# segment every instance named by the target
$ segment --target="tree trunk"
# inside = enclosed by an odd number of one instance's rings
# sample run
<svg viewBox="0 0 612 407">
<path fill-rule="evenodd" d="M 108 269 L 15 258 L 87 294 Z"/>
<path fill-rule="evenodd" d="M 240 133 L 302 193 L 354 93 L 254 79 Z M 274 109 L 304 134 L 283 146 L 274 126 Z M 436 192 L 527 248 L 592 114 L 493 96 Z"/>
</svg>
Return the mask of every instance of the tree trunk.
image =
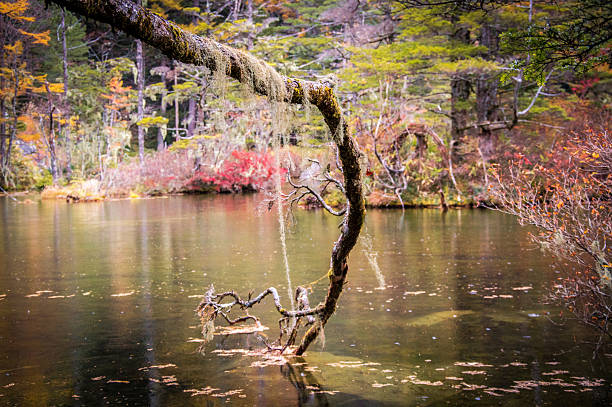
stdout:
<svg viewBox="0 0 612 407">
<path fill-rule="evenodd" d="M 5 171 L 7 170 L 8 162 L 9 160 L 5 157 L 6 152 L 5 145 L 7 136 L 6 132 L 7 132 L 5 121 L 6 117 L 6 107 L 4 98 L 0 98 L 0 174 L 3 175 L 3 181 L 6 177 Z M 4 89 L 5 84 L 5 80 L 4 76 L 0 75 L 0 89 Z M 4 67 L 4 52 L 0 52 L 0 67 Z M 0 44 L 4 44 L 4 39 L 2 35 L 2 30 L 0 30 Z"/>
<path fill-rule="evenodd" d="M 303 354 L 335 311 L 338 300 L 346 280 L 348 269 L 347 258 L 357 241 L 365 218 L 365 210 L 359 151 L 356 143 L 350 132 L 333 89 L 326 84 L 281 76 L 271 66 L 247 53 L 216 42 L 208 38 L 199 37 L 183 30 L 175 24 L 160 17 L 127 0 L 108 0 L 104 2 L 92 2 L 88 0 L 52 0 L 57 4 L 90 18 L 113 25 L 157 48 L 171 58 L 196 65 L 204 65 L 213 72 L 222 69 L 226 75 L 252 87 L 255 92 L 268 97 L 271 101 L 301 104 L 307 101 L 318 108 L 330 130 L 341 163 L 347 200 L 347 208 L 343 221 L 340 234 L 333 247 L 330 260 L 329 287 L 326 297 L 315 309 L 320 321 L 309 329 L 304 335 L 295 354 Z M 282 308 L 278 311 L 284 315 L 288 312 Z"/>
<path fill-rule="evenodd" d="M 472 87 L 470 81 L 460 71 L 451 77 L 451 129 L 450 133 L 451 137 L 451 156 L 454 162 L 460 161 L 461 157 L 459 153 L 459 149 L 462 143 L 469 118 L 470 107 L 469 106 L 469 100 Z M 469 29 L 460 27 L 452 33 L 451 40 L 465 44 L 470 44 L 470 34 Z M 458 24 L 458 19 L 454 15 L 451 19 L 451 23 Z"/>
<path fill-rule="evenodd" d="M 178 67 L 176 63 L 174 65 L 174 87 L 173 87 L 175 94 L 174 106 L 175 110 L 175 141 L 176 141 L 180 140 L 179 123 L 179 105 L 177 91 L 178 79 Z"/>
<path fill-rule="evenodd" d="M 3 98 L 0 102 L 0 172 L 4 173 L 8 160 L 6 160 L 5 155 L 6 133 L 6 126 L 4 120 L 6 115 L 4 102 Z M 1 82 L 0 86 L 2 86 Z"/>
<path fill-rule="evenodd" d="M 476 87 L 476 108 L 478 127 L 478 141 L 481 152 L 485 161 L 489 160 L 496 152 L 497 131 L 491 129 L 490 123 L 497 121 L 499 115 L 497 95 L 498 89 L 498 79 L 495 74 L 485 73 L 477 80 Z M 485 58 L 495 60 L 499 50 L 499 34 L 497 29 L 492 25 L 484 24 L 481 28 L 480 44 L 487 47 L 488 50 Z"/>
<path fill-rule="evenodd" d="M 64 128 L 65 133 L 66 155 L 66 178 L 70 179 L 72 175 L 71 160 L 71 149 L 70 124 L 71 110 L 67 95 L 68 89 L 68 59 L 66 35 L 65 10 L 61 8 L 61 25 L 63 60 L 63 84 L 64 112 L 65 124 Z"/>
<path fill-rule="evenodd" d="M 196 125 L 196 108 L 197 104 L 195 100 L 193 99 L 189 99 L 188 108 L 187 131 L 187 137 L 189 138 L 193 137 Z"/>
<path fill-rule="evenodd" d="M 161 116 L 165 118 L 166 110 L 166 101 L 164 100 L 167 95 L 166 84 L 166 72 L 164 71 L 161 75 L 164 86 L 160 100 Z M 164 133 L 160 125 L 158 129 L 157 138 L 157 151 L 161 151 L 165 149 Z"/>
<path fill-rule="evenodd" d="M 136 40 L 137 54 L 136 53 L 137 76 L 137 89 L 138 93 L 137 100 L 137 119 L 139 123 L 144 118 L 144 98 L 143 94 L 144 90 L 144 62 L 142 42 L 140 40 Z M 142 166 L 144 159 L 144 142 L 145 130 L 144 126 L 138 124 L 138 139 L 139 159 Z"/>
<path fill-rule="evenodd" d="M 190 138 L 194 136 L 196 125 L 196 116 L 197 102 L 193 97 L 189 99 L 188 105 L 187 132 L 187 137 Z M 194 0 L 192 7 L 199 8 L 199 0 Z M 198 23 L 198 19 L 194 16 L 192 21 L 194 25 Z"/>
<path fill-rule="evenodd" d="M 493 130 L 489 124 L 497 120 L 498 107 L 497 98 L 498 81 L 496 77 L 491 77 L 488 75 L 485 75 L 477 80 L 477 87 L 476 91 L 477 103 L 478 139 L 479 146 L 485 160 L 489 160 L 495 153 L 496 149 L 497 131 Z"/>
</svg>

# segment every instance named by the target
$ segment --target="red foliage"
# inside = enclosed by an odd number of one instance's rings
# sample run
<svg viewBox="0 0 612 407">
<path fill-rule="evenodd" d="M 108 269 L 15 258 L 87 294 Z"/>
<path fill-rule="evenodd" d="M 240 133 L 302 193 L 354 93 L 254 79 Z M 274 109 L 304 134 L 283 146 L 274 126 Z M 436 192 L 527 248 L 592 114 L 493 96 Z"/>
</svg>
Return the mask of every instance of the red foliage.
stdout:
<svg viewBox="0 0 612 407">
<path fill-rule="evenodd" d="M 584 98 L 589 90 L 600 81 L 600 78 L 596 77 L 594 78 L 589 78 L 581 80 L 580 80 L 578 84 L 572 87 L 572 91 L 577 94 L 580 98 Z"/>
<path fill-rule="evenodd" d="M 221 192 L 256 191 L 265 188 L 266 185 L 276 173 L 277 169 L 270 154 L 236 150 L 231 153 L 231 158 L 225 161 L 219 169 L 213 173 L 203 170 L 198 171 L 190 178 L 186 184 L 186 188 L 193 191 L 199 191 L 213 188 Z M 287 172 L 284 168 L 280 168 L 281 175 Z"/>
</svg>

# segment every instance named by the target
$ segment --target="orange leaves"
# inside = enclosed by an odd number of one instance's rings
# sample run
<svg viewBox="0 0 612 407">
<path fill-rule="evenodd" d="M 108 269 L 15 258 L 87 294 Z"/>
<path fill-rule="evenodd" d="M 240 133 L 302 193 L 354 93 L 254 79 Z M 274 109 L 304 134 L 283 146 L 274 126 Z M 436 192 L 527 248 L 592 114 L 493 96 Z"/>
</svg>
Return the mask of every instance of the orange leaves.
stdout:
<svg viewBox="0 0 612 407">
<path fill-rule="evenodd" d="M 110 91 L 108 94 L 101 94 L 100 97 L 109 101 L 109 103 L 105 105 L 106 108 L 115 111 L 119 111 L 129 106 L 130 104 L 129 92 L 131 91 L 131 86 L 123 86 L 123 82 L 120 76 L 113 76 L 109 82 L 108 86 Z"/>
<path fill-rule="evenodd" d="M 39 131 L 37 124 L 34 120 L 32 116 L 28 115 L 23 115 L 18 118 L 19 121 L 25 125 L 25 130 L 21 131 L 18 135 L 20 139 L 27 142 L 40 140 L 41 134 Z"/>
<path fill-rule="evenodd" d="M 49 30 L 39 33 L 32 33 L 19 29 L 19 32 L 23 35 L 31 37 L 33 40 L 32 44 L 38 44 L 47 45 L 50 40 L 50 32 Z"/>
<path fill-rule="evenodd" d="M 48 85 L 50 93 L 63 93 L 64 89 L 64 84 L 62 83 L 49 83 Z"/>
<path fill-rule="evenodd" d="M 5 45 L 4 48 L 7 54 L 7 57 L 11 58 L 12 57 L 20 55 L 23 53 L 23 45 L 22 41 L 18 40 L 12 45 Z"/>
<path fill-rule="evenodd" d="M 23 22 L 34 22 L 35 18 L 30 16 L 26 16 L 25 13 L 27 12 L 29 5 L 29 1 L 25 0 L 18 0 L 13 2 L 0 1 L 0 15 L 8 17 L 10 19 Z"/>
</svg>

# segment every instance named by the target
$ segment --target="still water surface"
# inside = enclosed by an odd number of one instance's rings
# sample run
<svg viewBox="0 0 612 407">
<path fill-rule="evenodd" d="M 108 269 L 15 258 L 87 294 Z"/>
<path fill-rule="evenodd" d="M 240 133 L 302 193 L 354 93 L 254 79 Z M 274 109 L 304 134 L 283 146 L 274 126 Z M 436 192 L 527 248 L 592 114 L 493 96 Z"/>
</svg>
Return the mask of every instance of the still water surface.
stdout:
<svg viewBox="0 0 612 407">
<path fill-rule="evenodd" d="M 257 196 L 188 196 L 146 200 L 130 200 L 74 205 L 48 201 L 22 206 L 0 197 L 0 405 L 283 405 L 505 405 L 611 405 L 612 395 L 610 365 L 612 354 L 591 360 L 590 332 L 570 321 L 556 326 L 561 309 L 543 302 L 546 290 L 558 275 L 550 260 L 528 242 L 527 233 L 511 218 L 495 212 L 459 209 L 444 214 L 436 210 L 387 211 L 369 210 L 363 239 L 351 255 L 349 280 L 338 310 L 325 329 L 325 342 L 313 345 L 305 357 L 280 365 L 235 351 L 263 347 L 256 335 L 217 335 L 212 343 L 202 346 L 199 322 L 193 311 L 205 289 L 214 283 L 218 291 L 234 288 L 244 294 L 276 285 L 286 303 L 286 280 L 275 212 L 259 211 Z M 328 268 L 330 246 L 337 236 L 338 219 L 319 211 L 299 211 L 290 227 L 287 242 L 293 284 L 306 284 L 323 276 Z M 254 311 L 270 329 L 263 333 L 276 336 L 276 315 L 269 301 Z M 325 281 L 314 286 L 311 304 L 324 297 Z"/>
</svg>

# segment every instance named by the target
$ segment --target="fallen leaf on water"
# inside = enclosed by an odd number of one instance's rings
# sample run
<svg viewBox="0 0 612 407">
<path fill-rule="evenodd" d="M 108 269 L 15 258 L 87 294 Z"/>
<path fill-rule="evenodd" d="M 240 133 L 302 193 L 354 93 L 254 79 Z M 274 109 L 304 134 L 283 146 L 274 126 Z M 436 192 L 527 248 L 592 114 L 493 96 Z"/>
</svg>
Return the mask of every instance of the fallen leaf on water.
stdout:
<svg viewBox="0 0 612 407">
<path fill-rule="evenodd" d="M 138 370 L 141 371 L 145 371 L 151 369 L 161 369 L 174 367 L 174 368 L 178 367 L 174 364 L 170 363 L 162 365 L 154 365 L 146 367 L 139 368 Z"/>
<path fill-rule="evenodd" d="M 519 389 L 523 389 L 532 390 L 535 388 L 543 386 L 549 386 L 554 383 L 543 381 L 523 380 L 525 381 L 514 381 L 515 385 L 511 386 L 511 387 Z"/>
<path fill-rule="evenodd" d="M 463 389 L 461 390 L 471 391 L 484 388 L 488 387 L 484 385 L 470 384 L 463 382 L 460 384 L 462 385 L 457 387 Z M 460 386 L 465 386 L 463 387 Z"/>
<path fill-rule="evenodd" d="M 267 358 L 263 360 L 252 362 L 249 367 L 253 367 L 254 368 L 256 367 L 261 368 L 269 366 L 281 366 L 287 364 L 288 362 L 285 358 L 281 356 L 276 356 L 278 357 L 273 357 Z"/>
<path fill-rule="evenodd" d="M 308 385 L 304 387 L 308 390 L 310 390 L 315 393 L 322 394 L 336 395 L 339 391 L 328 390 L 324 390 L 316 386 Z"/>
<path fill-rule="evenodd" d="M 438 381 L 432 382 L 428 380 L 421 380 L 416 377 L 416 376 L 412 375 L 410 376 L 409 376 L 405 379 L 401 381 L 402 383 L 409 382 L 416 385 L 438 386 L 442 386 L 444 382 Z"/>
<path fill-rule="evenodd" d="M 341 361 L 337 362 L 331 363 L 326 364 L 333 367 L 344 368 L 356 368 L 368 366 L 379 366 L 380 364 L 381 363 L 372 362 L 350 361 Z"/>
<path fill-rule="evenodd" d="M 594 379 L 593 381 L 586 379 L 578 382 L 577 383 L 577 384 L 585 387 L 594 387 L 603 386 L 604 384 L 604 380 L 602 379 Z"/>
<path fill-rule="evenodd" d="M 206 388 L 198 389 L 187 389 L 182 391 L 186 393 L 191 393 L 191 396 L 205 395 L 209 395 L 214 392 L 220 390 L 220 389 L 207 386 Z"/>
<path fill-rule="evenodd" d="M 221 393 L 216 393 L 210 395 L 213 397 L 217 397 L 219 398 L 226 397 L 242 393 L 243 391 L 243 389 L 234 389 L 236 390 L 231 390 Z"/>
<path fill-rule="evenodd" d="M 551 381 L 551 384 L 556 385 L 562 387 L 576 387 L 576 385 L 571 383 L 564 382 L 564 381 L 558 378 L 556 378 Z"/>
<path fill-rule="evenodd" d="M 491 387 L 486 389 L 486 390 L 496 392 L 515 393 L 520 393 L 520 391 L 516 389 L 510 389 L 502 388 Z"/>
<path fill-rule="evenodd" d="M 123 293 L 111 294 L 111 297 L 121 297 L 133 295 L 135 293 L 134 291 L 130 291 L 130 292 Z"/>
<path fill-rule="evenodd" d="M 553 370 L 555 371 L 547 372 L 542 373 L 542 375 L 549 376 L 563 374 L 568 374 L 569 372 L 570 371 L 562 370 Z"/>
<path fill-rule="evenodd" d="M 486 375 L 486 371 L 462 371 L 463 374 L 476 375 Z"/>
<path fill-rule="evenodd" d="M 492 367 L 492 365 L 480 363 L 481 362 L 455 362 L 454 364 L 455 366 L 470 367 Z"/>
<path fill-rule="evenodd" d="M 173 375 L 169 376 L 162 376 L 162 378 L 161 383 L 166 385 L 169 386 L 174 386 L 179 384 L 177 381 L 176 377 Z"/>
</svg>

